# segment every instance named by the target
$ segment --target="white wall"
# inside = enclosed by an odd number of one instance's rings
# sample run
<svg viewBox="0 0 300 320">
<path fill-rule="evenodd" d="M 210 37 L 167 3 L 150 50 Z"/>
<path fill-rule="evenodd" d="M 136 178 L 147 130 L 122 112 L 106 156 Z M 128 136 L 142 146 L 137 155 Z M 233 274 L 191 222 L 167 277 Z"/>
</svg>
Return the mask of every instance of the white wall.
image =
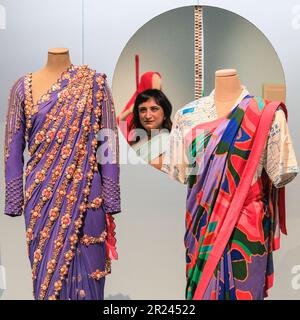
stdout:
<svg viewBox="0 0 300 320">
<path fill-rule="evenodd" d="M 250 93 L 257 96 L 263 96 L 263 83 L 285 83 L 282 66 L 276 52 L 269 41 L 259 29 L 254 25 L 240 16 L 231 12 L 217 8 L 208 6 L 203 8 L 204 47 L 204 55 L 205 93 L 209 94 L 214 87 L 215 73 L 216 70 L 233 68 L 237 69 L 241 81 L 247 88 Z"/>
</svg>

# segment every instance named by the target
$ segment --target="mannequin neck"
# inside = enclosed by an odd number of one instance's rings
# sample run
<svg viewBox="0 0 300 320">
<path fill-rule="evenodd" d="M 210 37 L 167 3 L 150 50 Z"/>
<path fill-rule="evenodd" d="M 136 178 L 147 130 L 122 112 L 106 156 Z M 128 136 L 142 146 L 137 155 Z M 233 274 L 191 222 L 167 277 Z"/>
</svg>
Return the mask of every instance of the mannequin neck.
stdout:
<svg viewBox="0 0 300 320">
<path fill-rule="evenodd" d="M 243 88 L 240 82 L 239 78 L 235 69 L 226 69 L 224 70 L 217 70 L 215 78 L 215 96 L 214 100 L 218 117 L 224 116 L 230 112 L 235 105 L 236 102 L 243 90 Z"/>
<path fill-rule="evenodd" d="M 216 76 L 215 81 L 215 101 L 218 102 L 230 102 L 237 99 L 241 93 L 243 89 L 239 79 L 237 75 L 230 75 L 228 76 Z"/>
<path fill-rule="evenodd" d="M 67 69 L 72 63 L 70 57 L 69 50 L 65 48 L 61 48 L 63 49 L 49 49 L 48 53 L 48 57 L 46 66 L 43 68 L 47 70 L 47 71 L 53 73 L 51 72 L 59 73 Z"/>
</svg>

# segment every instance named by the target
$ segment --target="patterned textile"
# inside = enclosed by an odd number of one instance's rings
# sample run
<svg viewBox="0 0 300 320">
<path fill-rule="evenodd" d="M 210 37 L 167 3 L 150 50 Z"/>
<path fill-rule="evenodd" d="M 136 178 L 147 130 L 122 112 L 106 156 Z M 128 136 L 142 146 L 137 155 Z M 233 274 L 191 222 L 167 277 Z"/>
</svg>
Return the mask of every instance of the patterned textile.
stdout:
<svg viewBox="0 0 300 320">
<path fill-rule="evenodd" d="M 190 173 L 189 163 L 186 155 L 187 153 L 185 141 L 185 137 L 193 127 L 199 124 L 217 120 L 218 116 L 214 101 L 214 91 L 208 96 L 197 100 L 190 103 L 184 107 L 178 110 L 174 118 L 172 130 L 170 137 L 170 147 L 163 162 L 162 170 L 169 174 L 172 178 L 182 183 L 186 184 Z M 283 186 L 293 179 L 299 170 L 294 150 L 288 128 L 284 112 L 279 108 L 275 114 L 263 154 L 261 158 L 254 178 L 253 183 L 261 176 L 263 169 L 267 172 L 274 185 L 278 187 Z M 238 105 L 250 92 L 244 87 L 241 94 L 237 99 L 234 106 Z"/>
<path fill-rule="evenodd" d="M 110 260 L 117 258 L 115 247 L 113 214 L 120 212 L 119 167 L 118 162 L 118 133 L 111 94 L 104 74 L 100 74 L 86 66 L 77 66 L 71 65 L 38 101 L 34 102 L 32 96 L 32 74 L 28 74 L 17 81 L 11 91 L 7 116 L 5 146 L 5 176 L 6 186 L 5 215 L 18 216 L 24 213 L 29 257 L 32 269 L 33 291 L 35 299 L 103 299 L 105 275 L 110 274 Z M 25 191 L 23 195 L 23 170 L 24 162 L 23 153 L 27 142 L 30 157 L 25 169 Z M 96 154 L 98 147 L 108 155 L 104 160 L 102 155 L 98 165 Z M 104 130 L 111 131 L 106 136 L 102 134 L 99 141 L 96 136 Z"/>
<path fill-rule="evenodd" d="M 190 127 L 190 131 L 171 144 L 170 152 L 165 159 L 164 170 L 180 181 L 188 183 L 185 242 L 187 266 L 186 274 L 187 280 L 186 299 L 263 299 L 273 282 L 273 272 L 272 251 L 279 248 L 280 227 L 285 234 L 283 195 L 283 189 L 276 189 L 266 170 L 262 168 L 261 174 L 257 176 L 258 167 L 263 156 L 276 110 L 286 111 L 284 104 L 269 103 L 259 98 L 251 98 L 246 95 L 227 117 L 201 123 Z M 290 173 L 289 181 L 298 173 L 297 162 Z M 189 113 L 189 107 L 179 110 L 182 116 Z M 178 161 L 179 151 L 183 153 L 183 162 Z M 179 121 L 174 122 L 176 132 Z"/>
</svg>

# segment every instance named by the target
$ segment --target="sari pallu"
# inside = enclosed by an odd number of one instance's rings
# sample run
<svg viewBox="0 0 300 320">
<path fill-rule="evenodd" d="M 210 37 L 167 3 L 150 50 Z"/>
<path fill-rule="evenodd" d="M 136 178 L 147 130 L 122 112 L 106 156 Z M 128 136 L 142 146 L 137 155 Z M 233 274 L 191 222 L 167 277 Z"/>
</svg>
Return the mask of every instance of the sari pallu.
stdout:
<svg viewBox="0 0 300 320">
<path fill-rule="evenodd" d="M 111 215 L 120 211 L 119 169 L 118 162 L 118 136 L 112 99 L 104 74 L 99 74 L 85 66 L 79 67 L 71 65 L 61 76 L 48 92 L 41 97 L 37 103 L 32 101 L 31 83 L 32 75 L 29 74 L 17 81 L 11 92 L 6 128 L 5 170 L 6 176 L 6 194 L 5 213 L 11 216 L 25 215 L 26 234 L 33 281 L 33 294 L 36 299 L 103 299 L 105 277 L 110 271 L 110 260 L 116 258 L 114 231 L 115 224 Z M 114 134 L 105 142 L 112 157 L 108 163 L 97 165 L 96 153 L 99 143 L 96 137 L 100 129 L 111 129 Z M 25 196 L 23 196 L 23 153 L 27 140 L 30 157 L 25 168 Z"/>
<path fill-rule="evenodd" d="M 284 216 L 283 191 L 274 188 L 265 173 L 255 181 L 253 180 L 258 163 L 264 149 L 275 112 L 280 107 L 286 112 L 285 105 L 278 103 L 272 103 L 248 96 L 226 117 L 196 126 L 186 138 L 189 146 L 189 155 L 195 159 L 199 153 L 204 154 L 192 164 L 198 171 L 196 175 L 191 175 L 188 182 L 189 186 L 187 202 L 185 244 L 187 265 L 186 272 L 187 280 L 186 299 L 263 299 L 273 282 L 273 272 L 272 251 L 279 247 L 279 226 L 282 232 L 286 233 Z M 195 131 L 201 130 L 203 134 L 200 138 L 196 136 Z"/>
</svg>

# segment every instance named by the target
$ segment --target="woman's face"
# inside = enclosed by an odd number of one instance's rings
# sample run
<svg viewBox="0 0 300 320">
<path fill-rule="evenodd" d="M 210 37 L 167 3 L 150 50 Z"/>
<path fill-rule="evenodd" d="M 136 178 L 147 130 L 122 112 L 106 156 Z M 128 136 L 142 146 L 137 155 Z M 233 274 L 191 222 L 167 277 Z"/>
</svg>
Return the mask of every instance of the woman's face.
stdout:
<svg viewBox="0 0 300 320">
<path fill-rule="evenodd" d="M 163 124 L 164 118 L 164 112 L 162 107 L 156 103 L 154 99 L 150 98 L 145 102 L 139 105 L 138 108 L 140 121 L 145 130 L 146 130 L 149 134 L 151 129 L 161 129 Z"/>
</svg>

